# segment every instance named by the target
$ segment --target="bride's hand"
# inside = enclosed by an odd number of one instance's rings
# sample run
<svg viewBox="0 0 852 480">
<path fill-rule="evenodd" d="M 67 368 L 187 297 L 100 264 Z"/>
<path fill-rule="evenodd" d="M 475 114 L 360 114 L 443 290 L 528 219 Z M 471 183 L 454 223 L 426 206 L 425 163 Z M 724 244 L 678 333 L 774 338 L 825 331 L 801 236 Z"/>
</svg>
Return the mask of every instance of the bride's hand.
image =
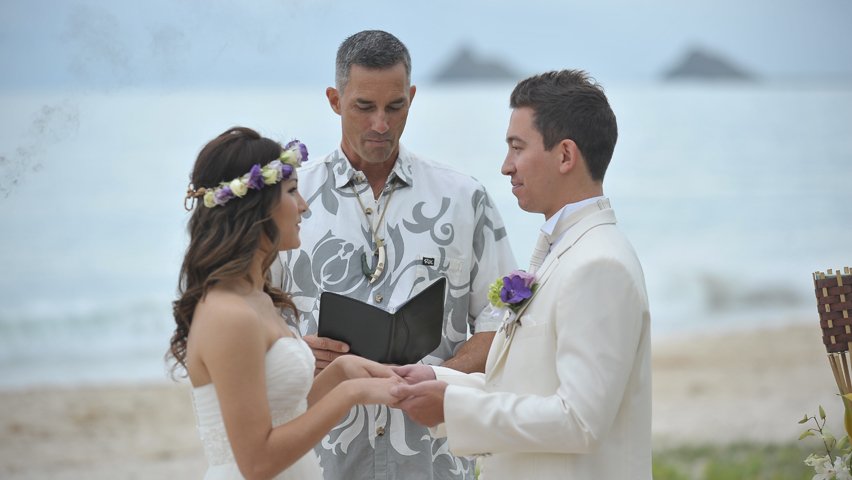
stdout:
<svg viewBox="0 0 852 480">
<path fill-rule="evenodd" d="M 357 404 L 381 404 L 388 405 L 400 401 L 390 393 L 391 389 L 398 385 L 402 385 L 403 381 L 397 376 L 387 378 L 360 378 L 345 381 L 353 386 L 354 392 L 353 398 Z"/>
<path fill-rule="evenodd" d="M 344 355 L 331 362 L 338 364 L 343 374 L 346 379 L 367 378 L 379 378 L 398 377 L 390 366 L 381 364 L 355 355 Z"/>
</svg>

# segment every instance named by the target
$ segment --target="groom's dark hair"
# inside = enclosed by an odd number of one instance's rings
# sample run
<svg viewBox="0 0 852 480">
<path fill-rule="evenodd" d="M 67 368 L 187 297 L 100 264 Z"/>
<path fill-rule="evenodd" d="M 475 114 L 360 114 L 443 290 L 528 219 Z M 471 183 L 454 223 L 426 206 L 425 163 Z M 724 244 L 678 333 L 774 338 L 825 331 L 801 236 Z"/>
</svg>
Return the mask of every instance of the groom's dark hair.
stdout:
<svg viewBox="0 0 852 480">
<path fill-rule="evenodd" d="M 543 138 L 545 149 L 549 151 L 563 139 L 574 140 L 585 159 L 592 179 L 596 181 L 602 181 L 612 156 L 617 139 L 617 122 L 602 87 L 583 70 L 562 70 L 548 72 L 525 79 L 518 83 L 510 97 L 510 108 L 530 107 L 534 112 L 534 125 Z"/>
</svg>

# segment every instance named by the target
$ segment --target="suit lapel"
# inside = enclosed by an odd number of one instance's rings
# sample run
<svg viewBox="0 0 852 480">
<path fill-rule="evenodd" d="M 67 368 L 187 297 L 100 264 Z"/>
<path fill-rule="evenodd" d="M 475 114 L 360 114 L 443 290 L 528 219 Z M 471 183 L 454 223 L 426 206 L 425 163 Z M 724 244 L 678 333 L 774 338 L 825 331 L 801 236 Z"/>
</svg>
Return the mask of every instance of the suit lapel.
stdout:
<svg viewBox="0 0 852 480">
<path fill-rule="evenodd" d="M 585 206 L 558 222 L 551 237 L 556 238 L 562 237 L 557 243 L 552 246 L 550 254 L 546 258 L 540 269 L 542 272 L 558 262 L 559 257 L 569 250 L 583 235 L 596 226 L 615 223 L 615 218 L 608 199 L 602 198 L 596 202 Z"/>
<path fill-rule="evenodd" d="M 556 269 L 559 259 L 589 231 L 597 226 L 616 223 L 615 215 L 610 206 L 609 200 L 605 198 L 582 208 L 565 218 L 560 220 L 555 229 L 552 236 L 558 238 L 564 231 L 564 235 L 553 248 L 537 272 L 537 279 L 538 287 L 531 297 L 522 307 L 517 314 L 515 322 L 520 322 L 520 318 L 536 297 L 552 274 Z M 503 364 L 512 341 L 518 328 L 512 328 L 506 336 L 499 331 L 493 342 L 487 358 L 485 371 L 486 381 L 490 380 Z"/>
</svg>

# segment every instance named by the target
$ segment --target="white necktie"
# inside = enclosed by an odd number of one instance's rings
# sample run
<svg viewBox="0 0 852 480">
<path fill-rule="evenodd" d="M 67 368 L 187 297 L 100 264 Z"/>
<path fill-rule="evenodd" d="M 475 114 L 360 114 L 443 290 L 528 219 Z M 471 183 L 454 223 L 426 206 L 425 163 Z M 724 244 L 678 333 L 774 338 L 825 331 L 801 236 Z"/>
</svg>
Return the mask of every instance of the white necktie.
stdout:
<svg viewBox="0 0 852 480">
<path fill-rule="evenodd" d="M 529 272 L 530 274 L 534 274 L 541 265 L 549 252 L 551 246 L 549 238 L 550 237 L 541 231 L 539 236 L 530 261 Z"/>
</svg>

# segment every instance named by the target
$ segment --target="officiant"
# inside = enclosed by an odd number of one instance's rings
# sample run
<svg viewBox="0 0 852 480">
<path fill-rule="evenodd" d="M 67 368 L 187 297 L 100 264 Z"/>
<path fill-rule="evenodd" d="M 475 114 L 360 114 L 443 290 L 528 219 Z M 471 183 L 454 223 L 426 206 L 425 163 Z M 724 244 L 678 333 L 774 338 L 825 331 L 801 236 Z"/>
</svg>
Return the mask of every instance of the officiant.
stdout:
<svg viewBox="0 0 852 480">
<path fill-rule="evenodd" d="M 583 71 L 563 70 L 536 75 L 520 82 L 509 97 L 512 111 L 506 136 L 508 150 L 501 172 L 511 178 L 512 191 L 522 209 L 545 216 L 528 272 L 514 272 L 499 280 L 493 300 L 494 308 L 504 311 L 505 320 L 490 349 L 484 374 L 463 374 L 449 369 L 419 365 L 399 367 L 395 370 L 411 384 L 395 387 L 400 407 L 424 425 L 440 425 L 455 455 L 483 455 L 481 475 L 489 480 L 542 479 L 651 479 L 651 365 L 650 314 L 642 267 L 628 239 L 618 228 L 615 213 L 603 191 L 603 182 L 617 139 L 617 121 L 602 88 Z"/>
<path fill-rule="evenodd" d="M 309 207 L 301 226 L 301 249 L 282 253 L 283 274 L 275 275 L 283 288 L 290 292 L 301 314 L 302 330 L 315 355 L 317 372 L 349 349 L 344 343 L 316 336 L 321 292 L 335 292 L 391 311 L 441 277 L 447 278 L 442 339 L 438 347 L 421 361 L 426 364 L 439 365 L 462 372 L 483 372 L 487 353 L 500 319 L 484 314 L 489 286 L 494 277 L 516 267 L 502 220 L 485 188 L 473 178 L 407 150 L 400 142 L 417 88 L 411 84 L 411 60 L 406 46 L 394 36 L 384 31 L 362 31 L 347 38 L 339 47 L 336 60 L 335 86 L 325 89 L 330 108 L 340 117 L 342 134 L 339 149 L 299 170 L 299 188 Z M 380 406 L 359 406 L 317 446 L 326 479 L 473 479 L 473 462 L 447 452 L 444 438 L 431 438 L 427 429 L 409 420 L 402 411 Z"/>
</svg>

